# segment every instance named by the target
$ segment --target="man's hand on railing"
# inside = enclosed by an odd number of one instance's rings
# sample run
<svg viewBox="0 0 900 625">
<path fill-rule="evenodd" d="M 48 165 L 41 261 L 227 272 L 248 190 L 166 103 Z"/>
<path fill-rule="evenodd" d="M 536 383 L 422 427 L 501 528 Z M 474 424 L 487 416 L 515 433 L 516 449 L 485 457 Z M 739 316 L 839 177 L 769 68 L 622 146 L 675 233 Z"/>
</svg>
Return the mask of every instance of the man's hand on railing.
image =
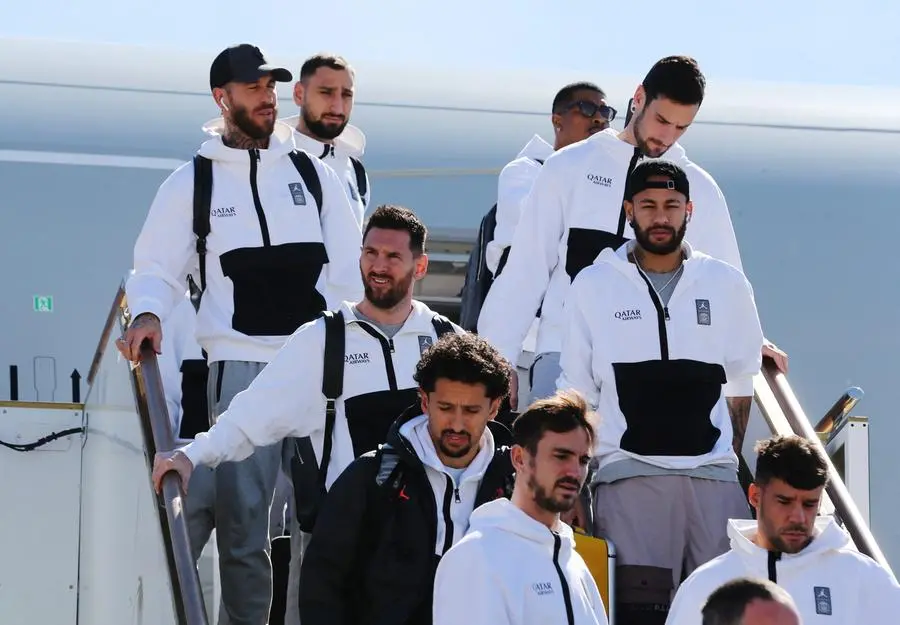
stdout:
<svg viewBox="0 0 900 625">
<path fill-rule="evenodd" d="M 768 357 L 772 359 L 780 372 L 786 375 L 788 368 L 788 358 L 787 354 L 772 343 L 766 339 L 764 339 L 762 350 L 763 357 Z"/>
<path fill-rule="evenodd" d="M 161 354 L 162 333 L 160 321 L 153 313 L 142 313 L 133 320 L 126 332 L 124 337 L 117 339 L 116 346 L 125 358 L 133 362 L 139 362 L 141 346 L 145 340 L 149 340 L 155 353 Z"/>
<path fill-rule="evenodd" d="M 183 489 L 186 495 L 190 478 L 194 467 L 191 462 L 185 454 L 178 450 L 170 452 L 160 452 L 155 455 L 151 479 L 157 494 L 161 493 L 163 476 L 170 471 L 176 471 L 181 479 Z"/>
</svg>

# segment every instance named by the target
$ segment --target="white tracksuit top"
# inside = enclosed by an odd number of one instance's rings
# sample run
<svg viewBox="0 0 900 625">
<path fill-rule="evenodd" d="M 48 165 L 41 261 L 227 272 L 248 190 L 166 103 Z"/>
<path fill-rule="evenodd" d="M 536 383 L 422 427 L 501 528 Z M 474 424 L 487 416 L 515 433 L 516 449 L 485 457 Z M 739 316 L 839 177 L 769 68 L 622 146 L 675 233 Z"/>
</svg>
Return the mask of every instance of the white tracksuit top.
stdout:
<svg viewBox="0 0 900 625">
<path fill-rule="evenodd" d="M 553 152 L 553 147 L 539 136 L 535 134 L 513 161 L 509 163 L 502 169 L 498 178 L 498 189 L 496 215 L 496 223 L 493 240 L 486 245 L 486 265 L 495 276 L 505 249 L 511 246 L 515 230 L 520 220 L 523 205 L 542 166 L 541 161 L 545 161 Z M 523 342 L 522 351 L 535 353 L 539 319 L 534 319 Z"/>
<path fill-rule="evenodd" d="M 194 465 L 217 466 L 220 462 L 244 460 L 257 448 L 273 444 L 287 437 L 309 437 L 318 459 L 323 448 L 326 402 L 322 389 L 324 370 L 325 324 L 322 318 L 301 326 L 286 342 L 284 346 L 244 391 L 235 396 L 227 409 L 208 432 L 199 434 L 183 451 Z M 345 468 L 357 457 L 376 448 L 391 425 L 404 410 L 418 401 L 417 388 L 413 376 L 422 352 L 437 339 L 432 320 L 435 315 L 425 304 L 414 300 L 412 311 L 401 329 L 390 339 L 367 321 L 357 319 L 347 301 L 341 305 L 346 329 L 345 338 L 343 393 L 335 402 L 336 419 L 332 438 L 333 444 L 326 484 L 328 488 Z M 454 324 L 456 333 L 465 332 Z"/>
<path fill-rule="evenodd" d="M 740 270 L 682 244 L 686 255 L 681 276 L 666 307 L 662 305 L 652 287 L 625 256 L 636 243 L 632 240 L 616 250 L 609 248 L 603 251 L 595 264 L 583 270 L 573 282 L 566 305 L 565 333 L 560 360 L 562 372 L 557 384 L 560 389 L 573 388 L 581 392 L 600 414 L 596 452 L 601 468 L 618 460 L 633 458 L 664 468 L 687 469 L 709 464 L 738 464 L 732 446 L 732 430 L 724 385 L 727 381 L 733 391 L 726 396 L 753 396 L 753 377 L 760 369 L 763 338 L 750 284 Z"/>
<path fill-rule="evenodd" d="M 371 198 L 371 182 L 367 174 L 365 184 L 366 192 L 363 196 L 359 193 L 360 183 L 349 157 L 353 157 L 361 161 L 365 150 L 366 140 L 362 131 L 351 124 L 346 125 L 340 136 L 335 138 L 333 144 L 326 144 L 296 130 L 300 115 L 280 119 L 295 129 L 295 142 L 298 147 L 319 158 L 335 171 L 342 183 L 361 228 L 363 223 L 365 212 Z"/>
<path fill-rule="evenodd" d="M 587 139 L 558 150 L 546 159 L 523 206 L 521 218 L 515 232 L 507 264 L 489 291 L 478 320 L 479 333 L 495 345 L 504 357 L 514 364 L 537 309 L 542 306 L 536 353 L 560 351 L 564 326 L 563 307 L 570 284 L 579 271 L 594 262 L 600 252 L 608 247 L 617 248 L 634 234 L 625 219 L 622 204 L 627 175 L 640 160 L 635 148 L 619 139 L 616 130 L 607 129 Z M 660 160 L 672 161 L 684 169 L 689 179 L 694 210 L 686 237 L 694 248 L 742 269 L 738 248 L 725 199 L 712 177 L 700 167 L 688 160 L 682 147 L 676 142 Z"/>
<path fill-rule="evenodd" d="M 790 594 L 796 604 L 804 625 L 891 625 L 900 622 L 900 587 L 893 575 L 856 549 L 847 533 L 829 517 L 819 517 L 816 522 L 815 539 L 798 554 L 781 554 L 779 559 L 773 561 L 775 582 Z M 702 625 L 701 609 L 708 596 L 717 588 L 728 581 L 745 576 L 770 580 L 770 553 L 752 542 L 757 530 L 757 522 L 752 520 L 730 520 L 728 530 L 732 549 L 695 570 L 680 586 L 670 608 L 666 625 Z"/>
<path fill-rule="evenodd" d="M 197 317 L 197 340 L 208 353 L 209 361 L 234 360 L 268 362 L 294 330 L 317 315 L 323 309 L 335 309 L 344 300 L 357 301 L 362 295 L 363 287 L 358 265 L 361 232 L 342 185 L 335 172 L 313 155 L 312 161 L 321 182 L 323 203 L 320 217 L 315 202 L 288 155 L 295 147 L 292 127 L 277 122 L 267 150 L 245 150 L 226 147 L 218 134 L 201 145 L 198 153 L 212 160 L 213 183 L 206 262 L 207 285 Z M 187 289 L 186 275 L 198 276 L 198 257 L 193 226 L 194 166 L 189 162 L 175 170 L 160 186 L 134 248 L 134 273 L 126 283 L 127 301 L 133 317 L 147 311 L 164 320 Z M 207 131 L 214 133 L 221 129 L 210 126 Z"/>
<path fill-rule="evenodd" d="M 438 565 L 434 586 L 433 625 L 607 625 L 608 620 L 599 590 L 583 559 L 575 550 L 572 528 L 559 521 L 554 531 L 526 514 L 507 499 L 501 498 L 479 506 L 472 514 L 466 536 L 445 554 Z"/>
</svg>

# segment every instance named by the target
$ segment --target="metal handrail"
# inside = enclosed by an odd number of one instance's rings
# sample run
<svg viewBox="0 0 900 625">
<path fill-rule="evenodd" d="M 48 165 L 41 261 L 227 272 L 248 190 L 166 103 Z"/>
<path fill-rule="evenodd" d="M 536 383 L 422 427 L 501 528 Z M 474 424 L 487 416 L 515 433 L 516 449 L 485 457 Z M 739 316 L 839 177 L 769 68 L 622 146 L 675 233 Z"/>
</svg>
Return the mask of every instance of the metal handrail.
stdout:
<svg viewBox="0 0 900 625">
<path fill-rule="evenodd" d="M 771 390 L 794 434 L 804 437 L 818 447 L 827 464 L 829 481 L 826 491 L 846 529 L 860 552 L 870 557 L 887 570 L 892 570 L 887 560 L 877 544 L 868 526 L 863 520 L 843 481 L 832 462 L 820 439 L 793 392 L 784 374 L 780 372 L 774 362 L 770 358 L 765 358 L 762 365 L 761 372 L 767 384 Z"/>
<path fill-rule="evenodd" d="M 185 494 L 179 475 L 173 471 L 163 475 L 161 487 L 161 505 L 159 509 L 160 522 L 165 546 L 176 614 L 180 625 L 208 625 L 208 619 L 197 569 L 193 560 L 184 503 Z M 175 446 L 156 354 L 146 340 L 141 347 L 141 362 L 131 370 L 148 460 L 151 465 L 156 452 L 171 451 Z"/>
<path fill-rule="evenodd" d="M 816 425 L 813 429 L 820 434 L 829 434 L 845 420 L 857 404 L 864 395 L 863 391 L 858 387 L 852 387 L 847 390 L 841 396 Z"/>
</svg>

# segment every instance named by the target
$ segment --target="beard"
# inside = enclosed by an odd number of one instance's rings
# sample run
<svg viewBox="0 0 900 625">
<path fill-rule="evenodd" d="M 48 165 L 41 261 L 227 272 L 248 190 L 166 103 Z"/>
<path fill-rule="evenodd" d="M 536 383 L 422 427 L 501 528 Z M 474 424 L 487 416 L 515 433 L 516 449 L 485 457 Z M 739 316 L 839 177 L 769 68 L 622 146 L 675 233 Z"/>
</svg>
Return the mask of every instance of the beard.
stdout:
<svg viewBox="0 0 900 625">
<path fill-rule="evenodd" d="M 670 226 L 655 226 L 645 230 L 639 227 L 635 221 L 632 225 L 636 239 L 641 248 L 650 253 L 660 255 L 665 255 L 670 254 L 678 250 L 686 234 L 687 220 L 685 217 L 683 224 L 677 231 Z M 651 232 L 660 230 L 664 230 L 670 233 L 671 237 L 668 242 L 662 243 L 654 243 L 650 237 Z"/>
<path fill-rule="evenodd" d="M 578 499 L 577 494 L 569 499 L 565 499 L 553 496 L 552 492 L 557 486 L 566 485 L 571 485 L 580 491 L 580 486 L 577 481 L 570 478 L 562 478 L 555 483 L 550 494 L 542 485 L 538 483 L 534 474 L 529 477 L 528 486 L 533 494 L 534 500 L 538 507 L 549 512 L 556 514 L 570 511 L 576 504 Z"/>
<path fill-rule="evenodd" d="M 646 157 L 651 158 L 658 158 L 664 155 L 670 146 L 664 147 L 657 143 L 653 148 L 648 139 L 644 137 L 641 131 L 641 123 L 645 115 L 645 111 L 642 111 L 635 116 L 633 132 L 637 146 L 642 154 Z"/>
<path fill-rule="evenodd" d="M 276 113 L 269 120 L 260 124 L 253 121 L 249 110 L 245 107 L 235 108 L 232 116 L 232 120 L 236 127 L 244 134 L 254 140 L 260 140 L 268 138 L 274 131 Z M 266 110 L 275 110 L 275 107 L 271 105 L 263 105 L 255 109 L 253 113 Z"/>
<path fill-rule="evenodd" d="M 412 270 L 403 278 L 396 282 L 388 276 L 372 273 L 362 276 L 364 287 L 365 298 L 377 308 L 388 310 L 397 306 L 409 294 L 415 271 Z M 372 279 L 377 277 L 386 279 L 387 283 L 383 285 L 377 285 L 373 283 Z"/>
<path fill-rule="evenodd" d="M 809 535 L 805 540 L 798 544 L 789 544 L 781 535 L 782 532 L 801 532 L 809 534 L 810 529 L 793 523 L 781 528 L 776 528 L 765 518 L 764 507 L 761 502 L 758 514 L 758 523 L 762 532 L 775 549 L 783 553 L 791 554 L 798 553 L 807 547 L 813 539 L 813 535 Z"/>
<path fill-rule="evenodd" d="M 326 122 L 319 120 L 313 120 L 308 116 L 306 112 L 301 110 L 301 115 L 306 128 L 316 137 L 329 141 L 333 140 L 341 134 L 349 121 L 345 116 L 340 123 Z"/>
<path fill-rule="evenodd" d="M 472 447 L 471 440 L 471 436 L 466 432 L 456 432 L 450 429 L 442 431 L 439 446 L 441 453 L 450 458 L 460 458 L 465 456 L 470 452 Z M 467 444 L 456 449 L 451 448 L 444 443 L 444 438 L 451 435 L 464 436 L 467 438 L 468 442 Z"/>
</svg>

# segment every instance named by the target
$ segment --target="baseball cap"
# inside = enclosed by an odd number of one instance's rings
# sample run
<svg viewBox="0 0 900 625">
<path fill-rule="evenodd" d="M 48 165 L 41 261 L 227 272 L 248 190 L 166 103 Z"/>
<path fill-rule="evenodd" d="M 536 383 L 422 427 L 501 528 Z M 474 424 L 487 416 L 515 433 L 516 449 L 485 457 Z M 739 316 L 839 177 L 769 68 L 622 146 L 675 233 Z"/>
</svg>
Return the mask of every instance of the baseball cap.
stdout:
<svg viewBox="0 0 900 625">
<path fill-rule="evenodd" d="M 648 189 L 670 189 L 681 193 L 685 196 L 686 200 L 690 199 L 688 178 L 684 170 L 673 162 L 660 160 L 642 162 L 634 168 L 626 183 L 625 200 L 632 201 L 634 195 Z M 650 180 L 650 178 L 666 178 L 663 180 Z"/>
<path fill-rule="evenodd" d="M 219 54 L 212 63 L 210 70 L 210 85 L 211 89 L 224 86 L 228 82 L 241 82 L 248 83 L 255 82 L 265 75 L 270 75 L 278 82 L 290 82 L 293 78 L 291 72 L 287 69 L 268 64 L 261 50 L 254 45 L 245 43 L 228 47 Z"/>
</svg>

